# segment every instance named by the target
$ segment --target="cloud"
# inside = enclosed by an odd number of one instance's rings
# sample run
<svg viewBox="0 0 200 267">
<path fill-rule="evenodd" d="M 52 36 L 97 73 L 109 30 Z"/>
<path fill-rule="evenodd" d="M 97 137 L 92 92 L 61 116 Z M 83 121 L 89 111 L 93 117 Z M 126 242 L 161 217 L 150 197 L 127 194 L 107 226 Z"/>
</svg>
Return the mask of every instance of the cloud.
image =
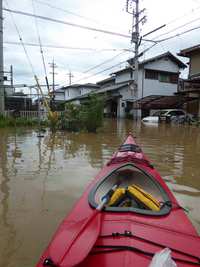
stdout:
<svg viewBox="0 0 200 267">
<path fill-rule="evenodd" d="M 82 30 L 77 28 L 37 19 L 37 22 L 42 44 L 51 44 L 63 46 L 82 47 L 86 48 L 91 47 L 100 51 L 79 51 L 48 48 L 43 48 L 48 75 L 51 70 L 48 63 L 54 58 L 58 66 L 57 71 L 56 80 L 60 85 L 68 82 L 67 74 L 70 70 L 74 75 L 73 81 L 75 81 L 82 77 L 81 73 L 90 68 L 118 54 L 120 49 L 130 48 L 130 39 L 90 31 Z M 122 33 L 129 34 L 132 23 L 132 16 L 125 12 L 125 0 L 64 0 L 33 0 L 35 8 L 37 14 L 65 21 Z M 141 3 L 141 8 L 146 7 L 148 20 L 146 24 L 142 26 L 141 34 L 145 33 L 163 24 L 167 23 L 166 27 L 147 37 L 152 38 L 172 30 L 193 19 L 198 18 L 198 3 L 182 0 L 180 6 L 180 1 L 176 0 L 163 1 L 157 0 L 152 1 L 144 0 Z M 8 69 L 11 64 L 14 66 L 15 74 L 15 82 L 34 83 L 29 64 L 22 47 L 14 45 L 4 44 L 4 56 L 5 68 Z M 145 55 L 145 58 L 156 54 L 163 53 L 169 50 L 175 54 L 181 49 L 200 43 L 200 31 L 198 30 L 188 34 L 175 38 L 157 45 Z M 35 19 L 20 15 L 14 15 L 14 19 L 19 29 L 24 42 L 38 43 L 38 39 Z M 44 71 L 39 47 L 26 47 L 29 56 L 35 71 L 43 84 L 44 82 Z M 4 41 L 19 41 L 19 37 L 16 32 L 13 22 L 8 12 L 4 12 Z M 32 0 L 9 0 L 9 8 L 33 13 Z M 114 59 L 110 62 L 88 73 L 85 77 L 112 66 L 134 55 L 127 53 Z M 94 82 L 108 75 L 119 68 L 119 66 L 84 81 L 87 82 Z M 166 37 L 196 25 L 200 25 L 200 20 L 180 29 L 159 38 Z M 116 49 L 116 51 L 104 52 L 100 50 L 104 48 Z M 56 6 L 61 9 L 67 10 L 70 12 L 65 12 L 49 6 L 49 5 Z M 140 48 L 148 47 L 151 43 L 145 43 L 145 46 Z M 75 12 L 78 16 L 71 14 Z"/>
</svg>

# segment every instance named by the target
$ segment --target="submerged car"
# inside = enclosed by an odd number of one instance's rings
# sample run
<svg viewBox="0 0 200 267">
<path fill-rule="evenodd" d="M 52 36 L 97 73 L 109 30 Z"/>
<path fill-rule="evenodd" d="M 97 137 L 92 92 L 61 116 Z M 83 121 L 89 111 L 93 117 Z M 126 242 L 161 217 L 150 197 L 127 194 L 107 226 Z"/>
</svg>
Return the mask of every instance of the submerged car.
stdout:
<svg viewBox="0 0 200 267">
<path fill-rule="evenodd" d="M 182 116 L 187 116 L 187 114 L 184 110 L 180 109 L 165 109 L 167 110 L 163 110 L 155 112 L 152 116 L 148 116 L 143 118 L 142 121 L 145 122 L 157 123 L 163 121 L 170 122 L 172 118 Z"/>
</svg>

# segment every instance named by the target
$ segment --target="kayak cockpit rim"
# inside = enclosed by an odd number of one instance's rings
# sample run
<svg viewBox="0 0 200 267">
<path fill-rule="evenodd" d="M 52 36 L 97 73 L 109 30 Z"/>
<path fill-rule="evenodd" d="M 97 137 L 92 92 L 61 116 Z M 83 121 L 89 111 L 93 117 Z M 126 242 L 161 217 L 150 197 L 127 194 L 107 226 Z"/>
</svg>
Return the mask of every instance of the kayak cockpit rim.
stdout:
<svg viewBox="0 0 200 267">
<path fill-rule="evenodd" d="M 100 202 L 104 194 L 116 183 L 121 180 L 120 187 L 126 187 L 130 185 L 135 184 L 147 192 L 151 194 L 162 203 L 169 203 L 170 199 L 167 193 L 156 179 L 152 175 L 141 168 L 137 166 L 133 163 L 126 163 L 114 169 L 109 173 L 97 182 L 90 192 L 88 197 L 88 201 L 91 207 L 96 208 Z M 124 207 L 116 206 L 112 207 L 107 205 L 104 209 L 104 211 L 115 212 L 132 212 L 144 215 L 156 216 L 160 216 L 167 215 L 171 210 L 170 205 L 162 205 L 159 211 L 155 211 L 134 206 Z"/>
</svg>

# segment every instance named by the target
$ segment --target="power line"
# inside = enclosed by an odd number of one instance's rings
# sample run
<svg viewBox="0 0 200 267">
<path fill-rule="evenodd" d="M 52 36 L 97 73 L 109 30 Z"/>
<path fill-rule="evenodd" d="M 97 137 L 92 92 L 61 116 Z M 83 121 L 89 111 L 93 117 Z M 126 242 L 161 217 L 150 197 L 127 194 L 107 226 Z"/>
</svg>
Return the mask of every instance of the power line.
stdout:
<svg viewBox="0 0 200 267">
<path fill-rule="evenodd" d="M 38 37 L 39 47 L 40 45 L 40 51 L 42 59 L 43 66 L 44 70 L 46 83 L 48 91 L 48 92 L 50 91 L 49 86 L 48 80 L 46 67 L 44 55 L 43 51 L 42 44 L 40 36 L 39 28 L 37 18 L 35 17 L 34 19 L 37 33 Z M 36 13 L 35 10 L 34 1 L 32 0 L 33 13 L 35 14 Z"/>
<path fill-rule="evenodd" d="M 190 13 L 194 12 L 194 8 L 192 8 L 189 12 L 185 13 L 185 14 L 175 18 L 168 22 L 167 21 L 167 25 L 173 24 L 175 22 L 183 18 L 185 18 L 185 16 L 190 14 Z M 195 11 L 199 9 L 200 9 L 200 6 L 196 6 L 198 7 L 195 7 Z"/>
<path fill-rule="evenodd" d="M 109 52 L 124 51 L 128 51 L 131 50 L 127 48 L 123 49 L 112 49 L 106 48 L 102 49 L 94 48 L 75 47 L 69 46 L 50 45 L 51 44 L 44 44 L 41 46 L 48 48 L 62 49 L 73 50 L 79 50 L 95 52 Z M 21 45 L 21 43 L 20 42 L 8 41 L 4 41 L 5 44 L 16 45 Z M 41 45 L 34 43 L 29 43 L 25 42 L 23 43 L 27 46 L 37 47 Z"/>
<path fill-rule="evenodd" d="M 43 1 L 37 0 L 33 0 L 36 2 L 41 3 L 39 4 L 44 5 L 54 9 L 57 9 L 58 10 L 74 16 L 90 21 L 92 21 L 96 23 L 96 22 L 98 22 L 93 19 L 83 16 L 73 12 L 59 7 L 45 2 Z"/>
<path fill-rule="evenodd" d="M 127 63 L 127 60 L 123 61 L 122 61 L 112 66 L 102 70 L 96 73 L 90 75 L 86 77 L 84 77 L 80 79 L 75 81 L 74 84 L 77 84 L 75 83 L 82 81 L 80 80 L 85 80 L 98 75 L 109 70 L 114 68 L 124 63 Z M 138 57 L 142 56 L 145 53 L 151 49 L 156 45 L 158 44 L 156 43 L 154 43 L 154 44 L 150 46 L 144 50 L 140 53 L 139 53 Z M 131 65 L 130 67 L 134 70 L 134 69 Z"/>
<path fill-rule="evenodd" d="M 162 36 L 166 35 L 175 31 L 178 29 L 182 28 L 199 20 L 200 20 L 200 17 L 199 17 L 195 19 L 190 21 L 175 28 L 170 30 L 170 31 L 167 32 L 159 35 L 154 38 L 155 39 Z"/>
<path fill-rule="evenodd" d="M 34 68 L 32 64 L 31 60 L 27 51 L 21 35 L 16 23 L 13 15 L 11 12 L 9 12 L 15 28 L 17 32 L 20 42 L 23 48 L 28 61 L 30 67 L 32 72 L 33 76 L 35 76 L 35 73 Z M 8 0 L 5 0 L 8 7 L 9 7 L 9 5 L 7 1 Z"/>
<path fill-rule="evenodd" d="M 123 51 L 125 52 L 122 52 L 107 60 L 102 62 L 103 63 L 101 63 L 90 68 L 83 72 L 81 73 L 85 74 L 92 70 L 93 70 L 100 67 L 101 66 L 113 60 L 121 55 L 125 53 L 127 53 L 127 51 Z"/>
<path fill-rule="evenodd" d="M 156 41 L 157 43 L 166 41 L 172 39 L 176 37 L 178 37 L 185 34 L 195 30 L 200 29 L 200 24 L 199 26 L 192 28 L 182 32 L 169 37 L 159 40 Z"/>
<path fill-rule="evenodd" d="M 58 23 L 61 24 L 70 26 L 92 31 L 99 32 L 111 35 L 118 36 L 126 38 L 130 38 L 130 35 L 122 34 L 123 33 L 118 33 L 106 30 L 96 28 L 73 23 L 56 19 L 51 18 L 49 17 L 37 15 L 31 14 L 33 13 L 24 12 L 22 11 L 5 8 L 3 8 L 4 11 L 11 12 L 13 13 L 22 15 L 32 17 L 36 17 L 42 20 L 45 20 Z"/>
<path fill-rule="evenodd" d="M 122 64 L 128 62 L 126 60 L 124 61 L 122 61 L 118 63 L 117 64 L 107 68 L 98 72 L 94 74 L 92 74 L 86 77 L 84 77 L 80 79 L 75 81 L 74 84 L 75 84 L 80 81 L 83 80 L 85 80 L 98 75 L 104 72 L 114 68 L 115 67 L 116 67 Z"/>
</svg>

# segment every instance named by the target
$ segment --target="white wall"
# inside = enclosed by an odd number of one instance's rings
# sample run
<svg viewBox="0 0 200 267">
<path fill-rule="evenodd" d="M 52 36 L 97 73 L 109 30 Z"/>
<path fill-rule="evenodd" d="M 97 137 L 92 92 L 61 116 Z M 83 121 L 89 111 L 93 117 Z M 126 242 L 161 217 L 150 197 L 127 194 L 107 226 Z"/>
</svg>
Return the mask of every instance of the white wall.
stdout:
<svg viewBox="0 0 200 267">
<path fill-rule="evenodd" d="M 87 87 L 79 87 L 75 88 L 67 88 L 65 91 L 65 100 L 68 100 L 82 95 L 92 92 L 94 89 L 95 88 Z"/>
<path fill-rule="evenodd" d="M 64 101 L 65 100 L 64 97 L 64 92 L 62 93 L 55 92 L 55 100 L 60 101 Z"/>
<path fill-rule="evenodd" d="M 85 87 L 81 88 L 81 95 L 89 93 L 95 90 L 93 89 L 95 88 L 90 88 Z"/>
<path fill-rule="evenodd" d="M 70 100 L 68 99 L 74 98 L 78 96 L 80 96 L 79 91 L 81 90 L 78 88 L 79 89 L 75 88 L 67 88 L 65 91 L 65 100 Z"/>
<path fill-rule="evenodd" d="M 145 64 L 144 68 L 149 69 L 164 71 L 173 72 L 179 72 L 179 68 L 178 65 L 169 59 L 168 60 L 162 59 L 160 59 L 160 60 L 152 62 Z"/>
<path fill-rule="evenodd" d="M 143 93 L 143 97 L 151 95 L 173 95 L 176 91 L 177 93 L 177 84 L 161 82 L 157 81 L 159 80 L 144 79 L 144 86 Z"/>
<path fill-rule="evenodd" d="M 130 71 L 128 69 L 127 72 L 123 73 L 121 73 L 117 74 L 115 81 L 116 84 L 123 82 L 128 81 L 131 79 Z"/>
</svg>

